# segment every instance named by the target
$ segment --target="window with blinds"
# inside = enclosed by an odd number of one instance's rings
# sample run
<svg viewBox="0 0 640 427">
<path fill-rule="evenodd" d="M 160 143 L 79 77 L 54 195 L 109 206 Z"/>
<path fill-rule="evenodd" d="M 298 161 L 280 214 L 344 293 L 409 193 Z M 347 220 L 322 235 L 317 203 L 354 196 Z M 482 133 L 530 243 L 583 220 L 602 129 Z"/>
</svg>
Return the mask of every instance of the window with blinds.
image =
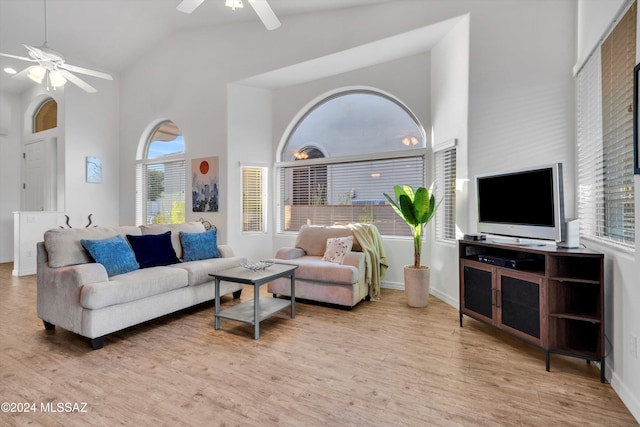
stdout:
<svg viewBox="0 0 640 427">
<path fill-rule="evenodd" d="M 242 175 L 242 232 L 266 232 L 266 203 L 267 199 L 266 194 L 267 188 L 266 184 L 267 180 L 267 168 L 263 167 L 241 167 Z"/>
<path fill-rule="evenodd" d="M 456 146 L 437 151 L 434 155 L 435 165 L 435 186 L 434 190 L 435 196 L 437 202 L 441 201 L 440 208 L 436 211 L 435 224 L 435 232 L 437 241 L 455 241 L 456 237 L 456 221 L 455 217 L 456 197 Z"/>
<path fill-rule="evenodd" d="M 382 235 L 410 236 L 410 229 L 388 204 L 383 194 L 394 194 L 393 185 L 425 186 L 425 159 L 427 151 L 424 130 L 409 109 L 398 100 L 386 94 L 371 90 L 354 89 L 332 93 L 301 114 L 301 119 L 294 125 L 280 156 L 280 162 L 276 165 L 279 191 L 277 205 L 279 231 L 297 232 L 302 225 L 333 225 L 359 222 L 375 224 Z"/>
<path fill-rule="evenodd" d="M 183 223 L 185 219 L 185 179 L 186 175 L 184 153 L 184 143 L 178 128 L 172 122 L 163 122 L 156 127 L 150 136 L 145 149 L 145 158 L 139 160 L 136 166 L 136 220 L 138 224 L 167 223 Z"/>
<path fill-rule="evenodd" d="M 394 185 L 410 185 L 415 188 L 424 185 L 424 152 L 420 151 L 409 157 L 399 157 L 393 158 L 391 154 L 387 159 L 356 159 L 340 158 L 290 162 L 279 167 L 280 181 L 280 226 L 282 231 L 298 231 L 302 225 L 333 225 L 355 223 L 371 223 L 376 225 L 381 234 L 388 235 L 411 236 L 409 227 L 393 210 L 384 197 L 383 193 L 394 195 Z M 325 163 L 320 165 L 316 164 L 321 160 Z"/>
<path fill-rule="evenodd" d="M 635 245 L 635 213 L 633 171 L 633 71 L 635 63 L 636 19 L 636 4 L 635 1 L 611 33 L 589 59 L 576 77 L 576 110 L 578 165 L 578 215 L 581 221 L 581 235 L 593 237 L 630 247 Z"/>
</svg>

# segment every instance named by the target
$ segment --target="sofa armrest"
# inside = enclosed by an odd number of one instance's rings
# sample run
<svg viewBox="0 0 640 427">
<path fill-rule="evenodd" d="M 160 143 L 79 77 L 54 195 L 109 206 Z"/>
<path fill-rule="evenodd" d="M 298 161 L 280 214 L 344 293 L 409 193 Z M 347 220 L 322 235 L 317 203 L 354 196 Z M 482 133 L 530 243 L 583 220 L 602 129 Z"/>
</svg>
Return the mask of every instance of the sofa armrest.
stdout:
<svg viewBox="0 0 640 427">
<path fill-rule="evenodd" d="M 230 258 L 235 256 L 234 252 L 231 246 L 227 245 L 218 245 L 218 250 L 222 258 Z"/>
<path fill-rule="evenodd" d="M 299 248 L 293 247 L 281 247 L 276 253 L 275 258 L 285 260 L 290 259 L 294 259 L 302 257 L 306 255 L 305 251 Z"/>
<path fill-rule="evenodd" d="M 343 261 L 343 265 L 349 265 L 357 268 L 360 270 L 364 271 L 365 267 L 365 254 L 362 252 L 351 251 L 346 253 Z"/>
</svg>

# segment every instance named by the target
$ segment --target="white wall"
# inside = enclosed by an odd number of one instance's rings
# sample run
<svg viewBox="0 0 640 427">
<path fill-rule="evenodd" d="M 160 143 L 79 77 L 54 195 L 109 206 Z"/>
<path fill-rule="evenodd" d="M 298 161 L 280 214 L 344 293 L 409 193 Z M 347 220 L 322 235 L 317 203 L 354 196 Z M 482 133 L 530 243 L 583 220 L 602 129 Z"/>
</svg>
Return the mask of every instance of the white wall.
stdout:
<svg viewBox="0 0 640 427">
<path fill-rule="evenodd" d="M 241 189 L 241 166 L 258 167 L 269 167 L 268 183 L 273 180 L 273 171 L 272 167 L 274 154 L 272 138 L 271 91 L 243 86 L 236 84 L 230 84 L 228 90 L 228 171 L 227 182 L 230 189 Z M 232 241 L 239 255 L 246 257 L 249 262 L 272 257 L 274 252 L 273 245 L 273 220 L 272 216 L 274 204 L 273 187 L 269 184 L 267 199 L 268 203 L 266 213 L 269 222 L 265 233 L 242 233 L 243 219 L 241 215 L 242 195 L 241 191 L 229 191 L 226 206 L 228 214 L 227 226 L 219 231 L 226 234 L 227 240 L 222 234 L 222 241 Z M 247 151 L 246 146 L 247 141 L 251 142 L 252 149 Z"/>
<path fill-rule="evenodd" d="M 119 186 L 120 182 L 119 147 L 119 84 L 117 78 L 112 81 L 96 79 L 91 80 L 91 84 L 98 89 L 97 93 L 90 94 L 71 84 L 65 85 L 64 112 L 65 122 L 64 152 L 65 172 L 65 212 L 69 215 L 71 224 L 74 228 L 83 227 L 88 224 L 88 215 L 92 214 L 93 225 L 119 225 Z M 102 183 L 86 183 L 86 160 L 87 156 L 102 158 Z"/>
<path fill-rule="evenodd" d="M 431 99 L 433 145 L 435 151 L 441 145 L 456 139 L 456 179 L 458 188 L 456 192 L 456 225 L 459 230 L 469 230 L 466 206 L 468 202 L 468 122 L 469 100 L 469 50 L 470 18 L 467 14 L 432 50 Z M 430 229 L 430 239 L 432 243 L 430 247 L 431 285 L 431 293 L 452 305 L 457 306 L 459 299 L 458 270 L 458 249 L 456 243 L 436 242 L 433 225 Z"/>
<path fill-rule="evenodd" d="M 605 254 L 605 331 L 607 339 L 607 349 L 610 353 L 607 358 L 606 372 L 612 386 L 636 418 L 640 421 L 640 360 L 631 355 L 631 337 L 640 337 L 640 312 L 636 305 L 640 300 L 640 290 L 638 279 L 640 275 L 640 255 L 638 250 L 630 251 L 588 240 L 582 239 L 582 243 Z M 621 11 L 624 0 L 579 0 L 578 39 L 578 61 L 586 59 L 586 53 L 590 52 L 605 37 L 608 30 Z M 640 220 L 640 178 L 635 176 L 635 198 L 636 202 L 635 217 L 636 231 Z M 638 26 L 636 45 L 636 58 L 640 61 L 640 20 Z M 636 249 L 640 244 L 640 233 L 636 232 Z M 576 68 L 581 64 L 577 63 Z"/>
<path fill-rule="evenodd" d="M 20 157 L 21 153 L 20 104 L 18 96 L 0 92 L 0 151 L 2 155 L 0 159 L 0 262 L 9 262 L 13 260 L 13 216 L 12 212 L 20 209 Z"/>
</svg>

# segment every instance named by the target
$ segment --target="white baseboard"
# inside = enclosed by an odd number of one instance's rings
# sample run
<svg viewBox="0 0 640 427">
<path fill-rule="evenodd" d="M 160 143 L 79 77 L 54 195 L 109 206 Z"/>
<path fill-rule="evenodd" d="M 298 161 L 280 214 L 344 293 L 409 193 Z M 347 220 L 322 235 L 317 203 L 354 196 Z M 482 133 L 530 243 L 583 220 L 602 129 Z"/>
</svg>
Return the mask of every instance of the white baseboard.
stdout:
<svg viewBox="0 0 640 427">
<path fill-rule="evenodd" d="M 607 363 L 606 368 L 606 373 L 610 379 L 610 383 L 612 387 L 617 394 L 634 417 L 640 424 L 640 397 L 635 394 L 633 390 L 632 390 L 624 384 L 615 372 L 612 371 Z"/>
<path fill-rule="evenodd" d="M 382 283 L 381 281 L 381 288 L 384 288 L 398 290 L 404 290 L 404 283 L 392 282 L 383 281 Z"/>
</svg>

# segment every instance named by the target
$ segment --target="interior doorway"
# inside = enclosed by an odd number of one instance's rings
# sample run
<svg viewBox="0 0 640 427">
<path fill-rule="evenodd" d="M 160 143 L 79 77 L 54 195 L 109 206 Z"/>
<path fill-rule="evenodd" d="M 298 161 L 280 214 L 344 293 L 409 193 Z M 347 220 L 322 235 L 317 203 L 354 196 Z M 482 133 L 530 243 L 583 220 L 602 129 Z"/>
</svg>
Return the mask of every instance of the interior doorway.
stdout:
<svg viewBox="0 0 640 427">
<path fill-rule="evenodd" d="M 22 166 L 21 211 L 57 211 L 57 137 L 48 137 L 23 143 Z"/>
</svg>

